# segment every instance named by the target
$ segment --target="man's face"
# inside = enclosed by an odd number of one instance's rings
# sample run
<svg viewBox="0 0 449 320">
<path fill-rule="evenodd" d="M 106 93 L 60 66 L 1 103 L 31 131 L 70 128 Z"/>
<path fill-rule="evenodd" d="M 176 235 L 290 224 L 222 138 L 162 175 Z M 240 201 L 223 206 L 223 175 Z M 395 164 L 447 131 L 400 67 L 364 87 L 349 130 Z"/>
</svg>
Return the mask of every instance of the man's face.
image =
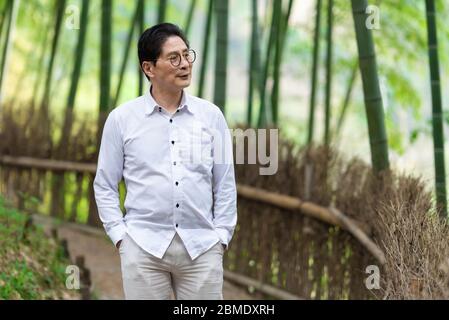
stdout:
<svg viewBox="0 0 449 320">
<path fill-rule="evenodd" d="M 175 91 L 184 89 L 190 85 L 191 79 L 192 63 L 189 63 L 185 57 L 188 53 L 188 47 L 180 37 L 176 36 L 172 36 L 166 40 L 162 47 L 161 53 L 156 63 L 150 62 L 144 62 L 143 65 L 145 72 L 150 78 L 153 85 L 156 85 L 162 88 Z M 176 62 L 181 56 L 181 60 L 179 66 L 173 66 L 172 62 Z"/>
</svg>

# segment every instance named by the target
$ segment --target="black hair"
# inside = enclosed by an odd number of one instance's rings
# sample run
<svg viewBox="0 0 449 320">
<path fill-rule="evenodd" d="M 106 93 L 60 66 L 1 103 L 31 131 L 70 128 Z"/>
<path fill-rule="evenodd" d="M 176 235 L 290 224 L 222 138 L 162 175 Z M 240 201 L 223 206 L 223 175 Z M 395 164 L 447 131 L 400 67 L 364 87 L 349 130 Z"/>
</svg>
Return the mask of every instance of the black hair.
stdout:
<svg viewBox="0 0 449 320">
<path fill-rule="evenodd" d="M 149 28 L 144 31 L 140 37 L 138 43 L 138 54 L 140 66 L 143 72 L 142 63 L 145 61 L 153 61 L 155 65 L 157 60 L 161 54 L 162 48 L 165 42 L 169 37 L 176 36 L 180 37 L 189 48 L 189 43 L 185 35 L 181 29 L 176 25 L 169 23 L 160 23 Z M 149 77 L 145 74 L 145 75 L 149 81 Z"/>
</svg>

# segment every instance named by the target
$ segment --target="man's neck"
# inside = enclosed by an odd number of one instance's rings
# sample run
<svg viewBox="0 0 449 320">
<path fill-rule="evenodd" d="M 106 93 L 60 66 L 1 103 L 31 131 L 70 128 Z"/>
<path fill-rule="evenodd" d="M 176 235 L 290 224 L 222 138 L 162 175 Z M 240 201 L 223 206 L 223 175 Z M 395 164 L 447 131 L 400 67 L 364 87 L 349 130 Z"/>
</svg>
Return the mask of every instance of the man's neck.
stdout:
<svg viewBox="0 0 449 320">
<path fill-rule="evenodd" d="M 182 90 L 176 91 L 160 90 L 162 89 L 152 86 L 151 89 L 151 94 L 153 98 L 160 106 L 164 107 L 167 111 L 171 112 L 175 112 L 179 105 L 181 101 L 183 92 Z"/>
</svg>

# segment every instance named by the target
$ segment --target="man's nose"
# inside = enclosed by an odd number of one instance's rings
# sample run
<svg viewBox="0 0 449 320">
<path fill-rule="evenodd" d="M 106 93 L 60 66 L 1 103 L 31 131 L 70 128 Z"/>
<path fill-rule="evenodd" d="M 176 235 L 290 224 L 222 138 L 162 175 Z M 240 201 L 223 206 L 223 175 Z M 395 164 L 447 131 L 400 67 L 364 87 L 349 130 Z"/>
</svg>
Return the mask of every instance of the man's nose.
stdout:
<svg viewBox="0 0 449 320">
<path fill-rule="evenodd" d="M 190 64 L 187 60 L 187 58 L 181 56 L 181 62 L 180 67 L 181 69 L 185 69 L 189 67 L 190 65 Z"/>
</svg>

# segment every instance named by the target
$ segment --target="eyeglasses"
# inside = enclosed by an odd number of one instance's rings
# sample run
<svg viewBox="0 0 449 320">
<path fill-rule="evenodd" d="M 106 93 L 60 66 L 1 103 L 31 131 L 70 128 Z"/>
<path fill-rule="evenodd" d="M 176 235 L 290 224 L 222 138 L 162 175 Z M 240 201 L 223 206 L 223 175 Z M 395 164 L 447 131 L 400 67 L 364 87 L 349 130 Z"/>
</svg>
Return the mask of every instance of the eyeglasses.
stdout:
<svg viewBox="0 0 449 320">
<path fill-rule="evenodd" d="M 165 60 L 169 60 L 173 67 L 179 67 L 181 63 L 182 59 L 181 55 L 178 53 L 173 53 Z M 189 63 L 193 63 L 196 59 L 196 53 L 193 49 L 189 49 L 188 52 L 187 52 L 182 55 L 186 60 Z M 159 60 L 160 59 L 156 59 L 155 61 Z"/>
</svg>

